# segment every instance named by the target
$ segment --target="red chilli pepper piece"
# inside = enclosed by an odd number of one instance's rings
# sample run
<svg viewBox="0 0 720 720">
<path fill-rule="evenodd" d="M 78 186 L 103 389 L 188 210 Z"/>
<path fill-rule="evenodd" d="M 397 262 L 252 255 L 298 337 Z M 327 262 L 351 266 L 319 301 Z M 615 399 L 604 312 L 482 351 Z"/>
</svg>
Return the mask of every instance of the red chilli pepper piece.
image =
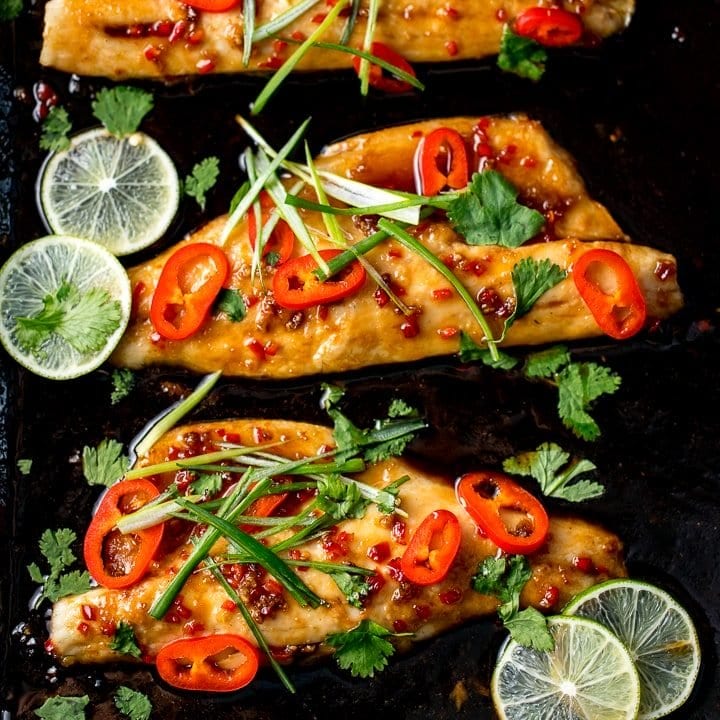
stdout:
<svg viewBox="0 0 720 720">
<path fill-rule="evenodd" d="M 273 291 L 276 302 L 284 308 L 299 310 L 314 306 L 333 302 L 353 294 L 361 288 L 366 278 L 366 271 L 358 261 L 354 261 L 334 276 L 321 282 L 315 274 L 318 267 L 316 261 L 311 255 L 305 255 L 288 261 L 279 267 L 273 277 Z M 335 249 L 319 250 L 321 258 L 328 261 L 343 252 Z"/>
<path fill-rule="evenodd" d="M 456 516 L 448 510 L 440 509 L 432 512 L 426 517 L 414 532 L 400 562 L 400 570 L 408 580 L 418 585 L 431 585 L 439 582 L 445 578 L 459 550 L 461 538 L 460 524 Z"/>
<path fill-rule="evenodd" d="M 185 4 L 197 9 L 208 12 L 225 12 L 240 4 L 240 0 L 186 0 Z"/>
<path fill-rule="evenodd" d="M 402 93 L 411 90 L 412 86 L 404 80 L 382 74 L 384 70 L 379 66 L 371 63 L 369 70 L 369 84 L 379 90 L 392 93 Z M 416 78 L 415 71 L 405 58 L 383 43 L 379 42 L 373 42 L 370 51 L 372 55 L 385 61 Z M 354 71 L 359 74 L 362 58 L 355 56 L 353 60 Z"/>
<path fill-rule="evenodd" d="M 165 645 L 158 653 L 156 660 L 156 667 L 161 678 L 173 687 L 188 690 L 214 692 L 232 692 L 244 687 L 252 681 L 258 671 L 259 657 L 256 648 L 240 636 L 231 634 L 220 634 L 210 636 L 180 639 Z"/>
<path fill-rule="evenodd" d="M 562 47 L 574 44 L 580 39 L 583 33 L 583 25 L 578 15 L 559 8 L 548 8 L 534 7 L 526 10 L 519 14 L 515 20 L 514 29 L 516 34 L 532 39 L 542 45 L 550 47 Z"/>
<path fill-rule="evenodd" d="M 110 487 L 102 499 L 86 533 L 83 550 L 85 563 L 91 576 L 102 586 L 113 589 L 125 588 L 134 584 L 145 575 L 162 539 L 164 524 L 125 534 L 120 533 L 116 528 L 117 521 L 125 515 L 137 510 L 159 495 L 156 486 L 147 479 L 123 480 Z"/>
<path fill-rule="evenodd" d="M 292 254 L 295 242 L 295 236 L 289 225 L 283 219 L 278 221 L 263 249 L 263 257 L 274 252 L 277 256 L 276 266 L 286 262 Z M 275 206 L 270 195 L 264 191 L 259 196 L 261 208 L 261 223 L 264 227 L 267 222 L 272 211 Z M 257 240 L 257 225 L 255 215 L 251 208 L 248 214 L 248 235 L 251 246 L 254 250 Z"/>
<path fill-rule="evenodd" d="M 469 178 L 469 168 L 465 143 L 461 135 L 451 128 L 441 127 L 431 132 L 421 140 L 417 147 L 414 159 L 414 166 L 417 190 L 419 194 L 430 196 L 436 195 L 445 188 L 461 189 L 467 186 Z"/>
<path fill-rule="evenodd" d="M 192 243 L 182 247 L 172 254 L 164 266 L 152 299 L 150 314 L 150 319 L 156 331 L 163 337 L 169 340 L 182 340 L 197 332 L 205 320 L 215 299 L 226 281 L 230 269 L 228 260 L 222 249 L 210 243 Z"/>
<path fill-rule="evenodd" d="M 645 324 L 646 316 L 646 305 L 644 297 L 632 270 L 624 259 L 618 253 L 605 249 L 594 249 L 584 253 L 573 263 L 572 276 L 578 291 L 602 331 L 614 339 L 626 339 L 640 331 Z"/>
<path fill-rule="evenodd" d="M 285 500 L 288 496 L 288 492 L 262 496 L 252 503 L 246 513 L 248 516 L 263 518 L 272 516 L 275 511 Z M 255 532 L 260 527 L 248 524 L 240 526 L 241 530 L 247 533 Z"/>
<path fill-rule="evenodd" d="M 549 519 L 543 506 L 536 498 L 504 474 L 489 472 L 468 473 L 460 477 L 456 484 L 456 493 L 459 502 L 490 540 L 506 553 L 527 554 L 536 551 L 544 544 L 548 533 Z"/>
</svg>

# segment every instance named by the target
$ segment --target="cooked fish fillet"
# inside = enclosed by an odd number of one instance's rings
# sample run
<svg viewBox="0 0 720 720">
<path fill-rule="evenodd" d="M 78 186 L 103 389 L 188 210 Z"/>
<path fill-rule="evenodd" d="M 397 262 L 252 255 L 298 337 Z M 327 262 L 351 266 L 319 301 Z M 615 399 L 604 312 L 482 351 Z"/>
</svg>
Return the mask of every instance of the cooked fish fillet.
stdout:
<svg viewBox="0 0 720 720">
<path fill-rule="evenodd" d="M 293 51 L 293 46 L 280 45 L 272 38 L 255 43 L 248 68 L 243 65 L 243 18 L 240 6 L 222 13 L 197 12 L 177 0 L 126 0 L 121 3 L 105 3 L 94 0 L 50 0 L 46 6 L 41 63 L 68 72 L 109 77 L 113 79 L 182 76 L 208 72 L 227 73 L 268 70 L 280 65 Z M 498 51 L 503 24 L 510 21 L 526 8 L 538 5 L 537 0 L 431 0 L 382 0 L 374 40 L 387 44 L 412 62 L 438 62 L 482 57 Z M 619 31 L 629 23 L 635 0 L 583 0 L 581 18 L 589 36 L 604 37 Z M 313 48 L 297 67 L 303 70 L 349 68 L 353 57 L 346 53 Z M 318 16 L 327 12 L 327 4 L 320 2 L 279 33 L 284 37 L 307 37 L 317 28 Z M 257 4 L 256 29 L 297 3 L 290 0 L 265 0 Z M 356 47 L 362 45 L 367 11 L 365 6 L 361 11 L 349 45 Z M 339 20 L 323 39 L 336 43 L 342 34 L 345 21 Z M 576 0 L 566 0 L 562 3 L 569 11 L 578 12 Z"/>
<path fill-rule="evenodd" d="M 397 312 L 393 303 L 379 304 L 376 284 L 368 279 L 361 291 L 337 303 L 304 311 L 284 310 L 250 281 L 251 254 L 245 220 L 240 222 L 224 247 L 233 269 L 229 284 L 249 300 L 250 310 L 242 322 L 232 322 L 221 315 L 208 320 L 199 332 L 182 342 L 159 339 L 149 319 L 150 304 L 161 270 L 175 246 L 154 259 L 129 271 L 136 298 L 135 314 L 111 361 L 132 368 L 156 364 L 182 366 L 198 371 L 222 370 L 227 375 L 276 378 L 345 371 L 374 365 L 411 361 L 458 352 L 458 333 L 463 330 L 481 344 L 484 334 L 448 282 L 422 258 L 389 240 L 365 256 L 386 278 L 412 312 L 411 318 Z M 683 305 L 673 256 L 650 248 L 630 244 L 604 207 L 590 198 L 570 156 L 550 139 L 539 124 L 523 116 L 486 118 L 483 132 L 495 158 L 495 167 L 519 189 L 520 199 L 545 213 L 548 240 L 516 248 L 468 245 L 445 220 L 426 220 L 414 231 L 417 238 L 448 265 L 472 294 L 490 303 L 487 317 L 498 337 L 502 324 L 501 316 L 514 300 L 511 277 L 513 266 L 523 258 L 547 259 L 568 270 L 576 256 L 587 248 L 611 248 L 626 259 L 639 281 L 651 319 L 667 318 Z M 421 137 L 439 125 L 453 126 L 471 142 L 477 120 L 459 118 L 425 122 L 361 135 L 328 147 L 318 158 L 318 167 L 381 186 L 410 190 L 413 185 L 412 155 Z M 531 311 L 512 325 L 502 345 L 532 345 L 602 335 L 570 276 L 540 298 Z M 179 245 L 202 241 L 218 244 L 226 218 L 221 216 L 182 241 Z M 303 210 L 303 219 L 317 237 L 319 247 L 329 244 L 320 214 Z M 351 244 L 363 237 L 362 223 L 341 217 L 342 230 Z M 266 285 L 270 287 L 272 270 L 267 270 Z M 296 243 L 296 255 L 306 252 Z"/>
<path fill-rule="evenodd" d="M 334 562 L 348 562 L 377 571 L 385 582 L 361 610 L 350 606 L 329 575 L 309 568 L 300 577 L 328 603 L 316 609 L 304 609 L 285 593 L 283 604 L 265 616 L 261 628 L 269 644 L 290 656 L 312 652 L 330 633 L 347 631 L 368 618 L 388 628 L 405 628 L 421 641 L 459 623 L 496 612 L 497 600 L 470 590 L 470 581 L 480 561 L 497 553 L 497 547 L 477 532 L 477 527 L 457 502 L 451 482 L 396 458 L 374 465 L 356 477 L 364 482 L 380 488 L 405 475 L 411 478 L 400 488 L 401 508 L 407 512 L 406 538 L 410 537 L 423 519 L 433 510 L 446 509 L 456 514 L 462 527 L 461 548 L 445 580 L 424 588 L 398 581 L 388 562 L 403 555 L 405 548 L 389 521 L 373 505 L 362 519 L 343 521 L 337 527 L 337 533 L 347 533 L 347 552 Z M 254 642 L 239 612 L 228 605 L 224 591 L 206 571 L 195 572 L 182 590 L 180 603 L 162 622 L 151 619 L 147 612 L 192 548 L 187 544 L 156 560 L 146 578 L 126 590 L 97 589 L 55 602 L 50 625 L 50 640 L 54 654 L 65 664 L 106 662 L 119 659 L 109 647 L 113 630 L 121 620 L 132 625 L 145 659 L 152 660 L 163 645 L 182 636 L 235 632 Z M 581 519 L 553 518 L 547 544 L 529 558 L 534 573 L 522 593 L 522 604 L 543 607 L 560 608 L 573 594 L 607 578 L 625 575 L 621 542 L 614 534 Z M 259 441 L 287 440 L 276 451 L 290 458 L 313 456 L 333 442 L 328 428 L 285 421 L 243 420 L 201 424 L 180 428 L 163 437 L 141 464 L 167 460 L 171 447 L 183 451 L 190 438 L 211 445 L 231 433 L 237 443 L 252 445 Z M 328 560 L 322 541 L 315 540 L 300 548 L 303 560 Z M 379 563 L 368 558 L 369 548 L 387 542 L 389 551 Z M 218 542 L 211 553 L 215 557 L 227 550 L 225 542 Z M 249 599 L 250 611 L 260 611 L 260 605 Z M 241 587 L 241 595 L 250 591 Z"/>
</svg>

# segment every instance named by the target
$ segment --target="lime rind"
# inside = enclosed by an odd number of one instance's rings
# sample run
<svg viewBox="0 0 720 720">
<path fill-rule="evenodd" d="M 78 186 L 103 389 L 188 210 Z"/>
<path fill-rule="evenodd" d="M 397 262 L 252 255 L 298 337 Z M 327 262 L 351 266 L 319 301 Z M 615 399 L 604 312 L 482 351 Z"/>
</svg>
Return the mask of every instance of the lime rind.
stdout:
<svg viewBox="0 0 720 720">
<path fill-rule="evenodd" d="M 491 691 L 496 710 L 502 720 L 632 720 L 637 717 L 640 700 L 640 682 L 637 670 L 627 649 L 610 630 L 594 621 L 579 617 L 556 616 L 548 619 L 548 627 L 555 642 L 555 649 L 550 652 L 539 652 L 511 641 L 501 655 L 492 677 Z"/>
<path fill-rule="evenodd" d="M 74 378 L 92 371 L 104 362 L 118 343 L 128 323 L 132 300 L 130 282 L 125 270 L 116 257 L 99 245 L 91 241 L 67 236 L 49 236 L 28 243 L 16 251 L 0 270 L 0 340 L 10 356 L 27 369 L 48 379 L 61 380 Z M 107 339 L 105 346 L 98 352 L 84 354 L 79 352 L 58 334 L 52 332 L 34 352 L 27 351 L 18 340 L 16 317 L 33 317 L 42 310 L 44 297 L 57 291 L 63 281 L 76 286 L 82 293 L 94 288 L 104 288 L 120 305 L 121 319 L 117 328 Z"/>
<path fill-rule="evenodd" d="M 124 255 L 144 249 L 159 239 L 167 230 L 176 215 L 180 196 L 180 182 L 173 162 L 155 140 L 141 132 L 121 138 L 112 135 L 101 127 L 73 137 L 69 149 L 49 156 L 41 171 L 38 183 L 38 200 L 41 211 L 50 230 L 57 234 L 86 238 L 99 243 L 116 255 Z"/>
<path fill-rule="evenodd" d="M 687 611 L 667 592 L 644 581 L 622 579 L 608 581 L 588 589 L 573 599 L 563 611 L 564 614 L 589 617 L 610 628 L 627 647 L 637 667 L 641 680 L 641 702 L 639 720 L 656 720 L 669 714 L 684 704 L 691 694 L 699 672 L 701 655 L 697 632 Z"/>
</svg>

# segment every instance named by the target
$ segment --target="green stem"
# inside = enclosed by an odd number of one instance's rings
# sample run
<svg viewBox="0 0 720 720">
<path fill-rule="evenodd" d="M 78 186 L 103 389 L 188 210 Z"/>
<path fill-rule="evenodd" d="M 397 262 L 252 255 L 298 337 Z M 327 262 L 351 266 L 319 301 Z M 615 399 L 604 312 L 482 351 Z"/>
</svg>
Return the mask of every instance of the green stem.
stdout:
<svg viewBox="0 0 720 720">
<path fill-rule="evenodd" d="M 319 279 L 323 281 L 333 276 L 358 258 L 358 256 L 363 255 L 379 245 L 390 237 L 389 233 L 383 231 L 379 231 L 360 240 L 349 249 L 329 260 L 327 264 L 329 269 L 329 274 L 325 275 L 319 269 L 315 271 Z"/>
</svg>

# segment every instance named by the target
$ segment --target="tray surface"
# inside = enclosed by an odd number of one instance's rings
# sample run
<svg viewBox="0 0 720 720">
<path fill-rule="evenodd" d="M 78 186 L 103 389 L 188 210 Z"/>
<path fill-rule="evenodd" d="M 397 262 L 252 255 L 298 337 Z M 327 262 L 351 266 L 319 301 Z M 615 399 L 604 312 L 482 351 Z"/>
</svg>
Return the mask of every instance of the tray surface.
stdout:
<svg viewBox="0 0 720 720">
<path fill-rule="evenodd" d="M 720 139 L 715 128 L 720 107 L 716 45 L 720 32 L 719 1 L 640 0 L 630 29 L 595 50 L 553 53 L 547 74 L 537 85 L 499 73 L 491 61 L 418 69 L 428 88 L 423 94 L 362 100 L 349 72 L 291 78 L 256 122 L 260 130 L 277 145 L 308 115 L 313 115 L 308 138 L 313 149 L 351 133 L 428 117 L 522 111 L 542 121 L 550 134 L 573 154 L 592 195 L 606 205 L 633 241 L 675 253 L 688 306 L 660 331 L 623 345 L 584 343 L 575 347 L 575 357 L 601 359 L 624 378 L 619 393 L 598 403 L 595 413 L 604 435 L 594 444 L 577 440 L 558 422 L 551 391 L 510 374 L 460 364 L 451 359 L 333 377 L 347 390 L 349 413 L 359 423 L 384 412 L 389 397 L 400 396 L 423 411 L 431 427 L 410 449 L 415 458 L 453 474 L 492 465 L 514 453 L 550 440 L 593 461 L 608 489 L 605 497 L 572 510 L 599 521 L 624 539 L 630 574 L 659 583 L 677 595 L 694 616 L 703 645 L 703 670 L 691 700 L 671 717 L 692 720 L 720 718 L 720 578 L 716 546 L 720 533 L 720 348 L 716 326 L 720 295 L 720 253 L 715 216 L 720 179 Z M 126 401 L 110 407 L 110 375 L 105 369 L 75 381 L 54 383 L 25 374 L 0 353 L 0 567 L 4 568 L 0 591 L 0 708 L 11 717 L 30 718 L 48 692 L 91 695 L 94 718 L 118 717 L 111 694 L 120 683 L 145 691 L 162 718 L 328 718 L 332 717 L 493 718 L 487 687 L 502 633 L 491 620 L 473 622 L 393 659 L 388 670 L 372 681 L 355 681 L 328 664 L 289 670 L 298 694 L 292 697 L 266 672 L 251 688 L 229 698 L 213 699 L 174 693 L 156 683 L 151 671 L 120 666 L 61 670 L 43 653 L 44 618 L 27 609 L 34 588 L 25 567 L 36 558 L 38 537 L 46 527 L 73 527 L 81 534 L 98 492 L 83 481 L 79 458 L 84 445 L 96 445 L 106 434 L 128 443 L 145 423 L 197 380 L 186 372 L 151 370 L 139 373 L 139 386 Z M 73 79 L 37 66 L 42 7 L 37 6 L 12 25 L 0 26 L 0 262 L 21 242 L 45 234 L 34 202 L 34 181 L 41 161 L 31 104 L 20 99 L 41 78 L 54 87 L 78 128 L 90 126 L 89 97 L 106 82 Z M 202 220 L 223 212 L 241 179 L 236 159 L 246 142 L 232 117 L 245 111 L 262 84 L 255 78 L 227 78 L 148 86 L 155 92 L 156 108 L 144 127 L 167 148 L 184 176 L 198 159 L 214 154 L 221 158 L 222 182 L 212 193 L 204 216 L 188 202 L 164 245 L 176 240 Z M 223 381 L 194 417 L 205 419 L 235 416 L 276 417 L 327 422 L 319 406 L 318 378 L 291 382 Z M 33 458 L 33 475 L 24 478 L 15 469 L 16 458 Z M 458 682 L 467 690 L 467 701 L 456 706 Z"/>
</svg>

